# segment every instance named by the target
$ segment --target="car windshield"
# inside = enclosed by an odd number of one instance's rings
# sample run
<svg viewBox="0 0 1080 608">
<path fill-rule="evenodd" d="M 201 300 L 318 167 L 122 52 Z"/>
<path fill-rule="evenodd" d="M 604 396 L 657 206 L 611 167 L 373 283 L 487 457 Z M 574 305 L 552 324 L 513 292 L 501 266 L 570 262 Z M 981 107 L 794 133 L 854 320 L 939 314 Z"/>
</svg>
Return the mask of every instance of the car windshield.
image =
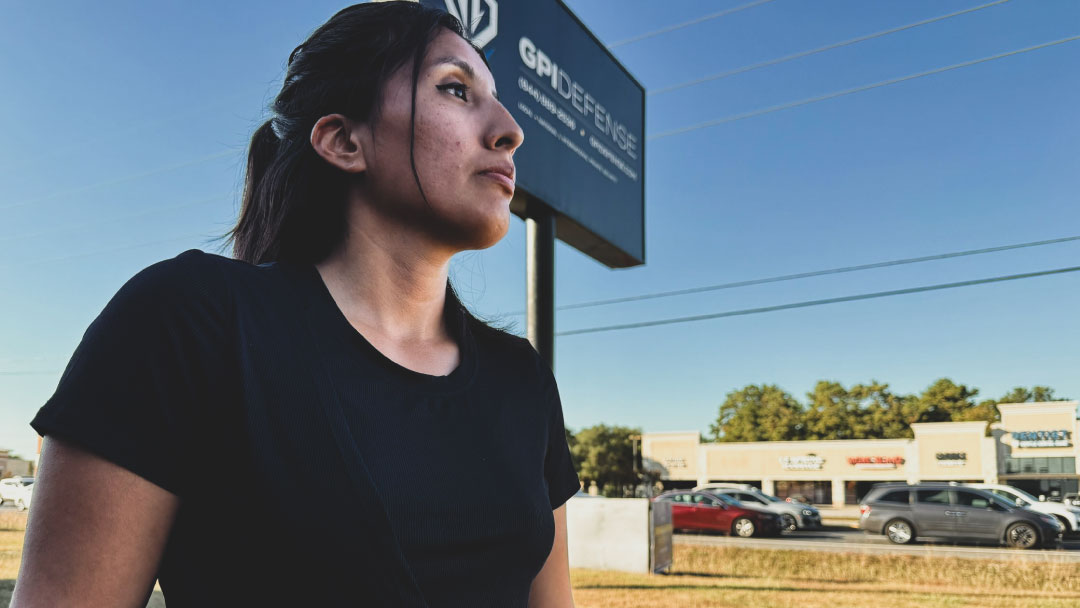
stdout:
<svg viewBox="0 0 1080 608">
<path fill-rule="evenodd" d="M 735 499 L 725 494 L 710 492 L 710 495 L 715 497 L 720 500 L 726 504 L 734 506 L 741 506 L 741 504 Z"/>
<path fill-rule="evenodd" d="M 1040 502 L 1038 498 L 1036 498 L 1030 494 L 1023 490 L 1014 487 L 1010 487 L 1006 492 L 1020 497 L 1026 501 L 1032 503 L 1036 503 Z"/>
<path fill-rule="evenodd" d="M 783 500 L 775 496 L 770 495 L 762 493 L 759 495 L 768 501 L 776 503 L 780 502 L 784 502 Z"/>
</svg>

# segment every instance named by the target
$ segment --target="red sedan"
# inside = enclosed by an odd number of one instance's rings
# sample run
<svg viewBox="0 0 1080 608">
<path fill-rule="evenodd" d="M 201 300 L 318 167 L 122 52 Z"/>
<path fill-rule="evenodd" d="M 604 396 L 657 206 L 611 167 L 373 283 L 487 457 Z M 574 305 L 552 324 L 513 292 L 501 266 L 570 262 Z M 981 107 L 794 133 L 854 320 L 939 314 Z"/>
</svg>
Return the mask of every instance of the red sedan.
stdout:
<svg viewBox="0 0 1080 608">
<path fill-rule="evenodd" d="M 652 500 L 657 501 L 664 501 L 672 503 L 672 524 L 674 529 L 718 531 L 727 534 L 743 537 L 779 535 L 781 526 L 778 514 L 748 506 L 728 497 L 703 491 L 676 490 L 663 493 Z"/>
</svg>

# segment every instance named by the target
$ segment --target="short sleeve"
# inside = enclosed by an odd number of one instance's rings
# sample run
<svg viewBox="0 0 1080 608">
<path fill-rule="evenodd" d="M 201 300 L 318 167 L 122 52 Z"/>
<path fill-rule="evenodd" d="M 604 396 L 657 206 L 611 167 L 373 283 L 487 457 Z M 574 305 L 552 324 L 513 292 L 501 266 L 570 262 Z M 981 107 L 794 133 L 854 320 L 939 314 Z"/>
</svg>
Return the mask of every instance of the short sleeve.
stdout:
<svg viewBox="0 0 1080 608">
<path fill-rule="evenodd" d="M 39 435 L 61 438 L 129 470 L 178 496 L 184 492 L 184 456 L 205 450 L 193 436 L 199 425 L 213 424 L 205 414 L 223 367 L 225 312 L 222 273 L 210 264 L 212 256 L 193 250 L 144 269 L 125 284 L 90 325 L 64 371 L 54 395 L 40 408 L 30 424 Z"/>
<path fill-rule="evenodd" d="M 541 362 L 546 382 L 545 399 L 549 407 L 548 418 L 548 441 L 545 462 L 545 478 L 548 488 L 550 503 L 553 510 L 568 501 L 580 488 L 580 483 L 566 438 L 564 418 L 557 384 L 552 374 L 545 364 Z"/>
</svg>

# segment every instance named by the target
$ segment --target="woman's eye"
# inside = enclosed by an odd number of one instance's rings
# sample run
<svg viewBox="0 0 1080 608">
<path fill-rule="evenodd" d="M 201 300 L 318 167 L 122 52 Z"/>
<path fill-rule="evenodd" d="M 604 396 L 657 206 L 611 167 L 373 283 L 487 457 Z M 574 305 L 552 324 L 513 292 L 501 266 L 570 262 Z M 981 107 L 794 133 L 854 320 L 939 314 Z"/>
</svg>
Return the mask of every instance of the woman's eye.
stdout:
<svg viewBox="0 0 1080 608">
<path fill-rule="evenodd" d="M 436 87 L 440 90 L 445 91 L 449 90 L 456 96 L 465 101 L 468 101 L 468 93 L 469 88 L 467 85 L 460 83 L 451 83 L 449 84 L 439 85 Z"/>
</svg>

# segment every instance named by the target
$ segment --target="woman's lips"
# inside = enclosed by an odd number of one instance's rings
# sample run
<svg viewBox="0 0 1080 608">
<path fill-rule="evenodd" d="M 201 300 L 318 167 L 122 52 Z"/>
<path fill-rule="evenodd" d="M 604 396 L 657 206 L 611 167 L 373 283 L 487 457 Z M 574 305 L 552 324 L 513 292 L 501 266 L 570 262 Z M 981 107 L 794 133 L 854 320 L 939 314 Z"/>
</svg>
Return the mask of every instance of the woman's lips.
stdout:
<svg viewBox="0 0 1080 608">
<path fill-rule="evenodd" d="M 491 179 L 501 185 L 512 195 L 515 190 L 515 181 L 503 174 L 492 171 L 486 171 L 480 173 L 481 176 Z"/>
</svg>

